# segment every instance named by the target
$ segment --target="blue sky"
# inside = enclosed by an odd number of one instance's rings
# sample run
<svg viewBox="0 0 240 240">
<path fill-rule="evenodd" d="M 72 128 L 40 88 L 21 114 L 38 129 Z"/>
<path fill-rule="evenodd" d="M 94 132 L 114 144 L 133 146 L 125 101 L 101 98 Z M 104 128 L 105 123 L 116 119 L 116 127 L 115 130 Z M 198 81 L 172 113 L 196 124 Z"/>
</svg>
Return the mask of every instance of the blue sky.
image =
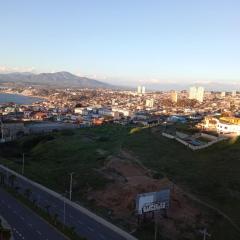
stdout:
<svg viewBox="0 0 240 240">
<path fill-rule="evenodd" d="M 217 81 L 226 83 L 231 81 L 235 82 L 240 80 L 240 0 L 203 0 L 199 1 L 187 0 L 90 0 L 43 0 L 39 1 L 25 0 L 12 0 L 10 1 L 1 1 L 0 10 L 0 70 L 8 69 L 27 70 L 33 68 L 38 72 L 59 71 L 65 70 L 82 75 L 94 77 L 118 84 L 155 83 L 176 83 L 200 81 Z"/>
</svg>

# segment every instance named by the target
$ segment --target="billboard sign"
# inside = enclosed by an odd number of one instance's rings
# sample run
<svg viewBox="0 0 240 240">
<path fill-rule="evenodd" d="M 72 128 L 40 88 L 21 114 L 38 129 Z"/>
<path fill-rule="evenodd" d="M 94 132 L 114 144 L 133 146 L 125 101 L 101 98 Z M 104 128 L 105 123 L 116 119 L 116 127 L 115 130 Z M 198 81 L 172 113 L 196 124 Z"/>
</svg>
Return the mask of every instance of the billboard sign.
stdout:
<svg viewBox="0 0 240 240">
<path fill-rule="evenodd" d="M 136 202 L 136 209 L 137 213 L 141 215 L 141 214 L 149 212 L 158 211 L 162 209 L 166 209 L 169 208 L 170 196 L 170 189 L 165 189 L 158 192 L 152 192 L 140 194 L 137 195 Z"/>
<path fill-rule="evenodd" d="M 147 204 L 143 206 L 142 210 L 144 213 L 148 212 L 157 211 L 162 209 L 166 209 L 167 205 L 166 202 L 152 202 L 154 203 Z"/>
</svg>

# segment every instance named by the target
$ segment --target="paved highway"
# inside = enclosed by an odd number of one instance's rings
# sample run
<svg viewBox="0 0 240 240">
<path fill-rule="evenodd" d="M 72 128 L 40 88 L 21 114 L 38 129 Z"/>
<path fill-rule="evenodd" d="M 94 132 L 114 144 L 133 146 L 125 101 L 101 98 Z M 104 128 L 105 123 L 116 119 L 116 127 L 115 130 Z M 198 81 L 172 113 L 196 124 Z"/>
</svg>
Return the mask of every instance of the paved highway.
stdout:
<svg viewBox="0 0 240 240">
<path fill-rule="evenodd" d="M 21 176 L 15 173 L 14 187 L 19 187 L 19 190 L 23 195 L 27 188 L 31 190 L 31 194 L 29 195 L 29 199 L 37 204 L 41 208 L 49 211 L 51 215 L 57 214 L 59 220 L 69 226 L 74 228 L 77 233 L 81 236 L 85 237 L 89 240 L 135 240 L 137 239 L 103 219 L 88 211 L 87 209 L 83 208 L 77 204 L 72 202 L 56 193 Z M 8 184 L 13 185 L 8 180 L 13 172 L 5 169 L 7 168 L 0 167 L 0 172 L 3 172 L 6 177 L 5 184 L 8 182 Z"/>
<path fill-rule="evenodd" d="M 37 215 L 29 209 L 20 203 L 8 193 L 1 188 L 0 189 L 0 213 L 7 221 L 12 228 L 15 240 L 68 240 L 63 235 L 51 226 Z"/>
</svg>

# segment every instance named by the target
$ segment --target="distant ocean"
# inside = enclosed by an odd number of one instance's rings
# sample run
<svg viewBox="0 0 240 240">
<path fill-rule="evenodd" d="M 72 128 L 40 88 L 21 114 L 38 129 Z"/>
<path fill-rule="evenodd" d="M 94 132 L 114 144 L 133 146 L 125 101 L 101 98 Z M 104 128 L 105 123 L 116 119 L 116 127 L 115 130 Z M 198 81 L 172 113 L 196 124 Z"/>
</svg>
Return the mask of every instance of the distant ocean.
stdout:
<svg viewBox="0 0 240 240">
<path fill-rule="evenodd" d="M 38 101 L 39 102 L 43 101 L 43 99 L 35 97 L 24 96 L 22 95 L 16 94 L 12 94 L 0 93 L 0 104 L 2 104 L 12 102 L 18 104 L 31 104 Z"/>
</svg>

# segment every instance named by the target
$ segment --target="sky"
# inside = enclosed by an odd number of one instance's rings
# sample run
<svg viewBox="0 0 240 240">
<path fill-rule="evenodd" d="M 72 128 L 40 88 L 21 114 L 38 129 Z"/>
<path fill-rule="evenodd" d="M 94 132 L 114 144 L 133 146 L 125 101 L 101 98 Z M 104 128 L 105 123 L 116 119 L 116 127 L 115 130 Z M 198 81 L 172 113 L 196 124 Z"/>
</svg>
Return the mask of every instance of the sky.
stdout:
<svg viewBox="0 0 240 240">
<path fill-rule="evenodd" d="M 39 1 L 25 0 L 12 0 L 8 1 L 0 0 L 0 72 L 13 71 L 26 71 L 45 72 L 68 71 L 81 76 L 89 76 L 115 84 L 121 85 L 133 85 L 141 83 L 148 85 L 161 84 L 175 84 L 201 82 L 235 83 L 240 81 L 240 0 L 203 0 L 199 1 L 187 0 L 87 0 L 43 0 Z"/>
</svg>

